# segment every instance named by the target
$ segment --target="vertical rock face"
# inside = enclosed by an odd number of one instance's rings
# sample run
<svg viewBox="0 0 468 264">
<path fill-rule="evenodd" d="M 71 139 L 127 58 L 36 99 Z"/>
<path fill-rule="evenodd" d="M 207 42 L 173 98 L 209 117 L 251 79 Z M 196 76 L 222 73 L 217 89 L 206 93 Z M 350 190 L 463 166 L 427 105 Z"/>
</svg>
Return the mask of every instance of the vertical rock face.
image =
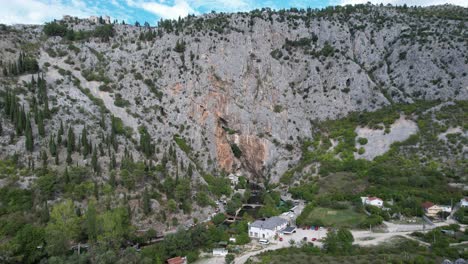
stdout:
<svg viewBox="0 0 468 264">
<path fill-rule="evenodd" d="M 252 172 L 256 176 L 261 179 L 264 175 L 263 174 L 265 165 L 268 160 L 268 148 L 267 141 L 259 138 L 253 135 L 242 135 L 238 137 L 238 143 L 241 147 L 243 158 L 242 158 L 245 169 Z"/>
<path fill-rule="evenodd" d="M 179 134 L 191 148 L 190 157 L 204 171 L 223 170 L 275 181 L 300 158 L 300 139 L 311 139 L 314 121 L 339 118 L 352 112 L 373 111 L 394 102 L 412 102 L 416 100 L 467 100 L 468 96 L 466 21 L 459 19 L 468 16 L 466 9 L 451 7 L 423 8 L 414 11 L 368 5 L 349 11 L 333 10 L 329 12 L 301 11 L 274 12 L 270 11 L 233 14 L 212 14 L 184 19 L 181 25 L 174 25 L 172 29 L 137 27 L 126 25 L 114 25 L 115 36 L 107 43 L 91 37 L 88 41 L 74 41 L 74 51 L 58 37 L 40 40 L 41 26 L 22 26 L 15 32 L 3 32 L 0 39 L 0 54 L 5 61 L 16 58 L 4 48 L 14 47 L 17 39 L 38 41 L 37 57 L 49 83 L 58 83 L 49 91 L 59 99 L 60 115 L 78 116 L 91 127 L 99 116 L 86 119 L 77 109 L 60 110 L 78 101 L 89 109 L 92 103 L 73 80 L 84 78 L 85 72 L 103 73 L 102 80 L 93 82 L 93 87 L 86 87 L 97 97 L 102 98 L 112 114 L 119 117 L 137 134 L 138 127 L 144 125 L 161 150 L 154 157 L 161 160 L 164 151 L 174 144 L 174 135 Z M 79 23 L 68 23 L 69 28 L 88 30 L 95 28 L 85 20 Z M 151 30 L 157 33 L 154 39 L 146 40 L 139 37 Z M 128 102 L 124 107 L 114 105 L 118 94 Z M 438 9 L 444 10 L 441 16 L 420 15 Z M 60 81 L 59 68 L 70 72 L 70 76 Z M 234 143 L 242 153 L 238 157 L 231 151 Z M 102 83 L 113 88 L 109 91 L 99 91 Z M 71 99 L 59 96 L 62 90 L 69 92 Z M 176 43 L 184 43 L 183 49 L 175 49 Z M 59 51 L 68 51 L 66 56 L 58 55 Z M 92 107 L 91 116 L 97 111 Z M 90 84 L 83 81 L 82 86 Z"/>
<path fill-rule="evenodd" d="M 232 152 L 231 147 L 229 143 L 226 138 L 226 133 L 223 128 L 219 125 L 218 124 L 215 128 L 216 154 L 218 165 L 220 169 L 225 171 L 228 172 L 232 172 L 234 168 L 235 158 Z"/>
</svg>

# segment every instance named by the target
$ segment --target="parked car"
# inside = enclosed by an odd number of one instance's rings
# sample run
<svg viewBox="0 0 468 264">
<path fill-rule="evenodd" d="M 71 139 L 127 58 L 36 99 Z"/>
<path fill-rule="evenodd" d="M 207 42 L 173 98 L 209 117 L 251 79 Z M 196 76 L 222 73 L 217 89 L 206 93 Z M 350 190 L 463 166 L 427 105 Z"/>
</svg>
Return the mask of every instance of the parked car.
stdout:
<svg viewBox="0 0 468 264">
<path fill-rule="evenodd" d="M 283 241 L 283 237 L 279 237 L 279 241 Z"/>
<path fill-rule="evenodd" d="M 260 238 L 259 243 L 263 245 L 268 245 L 270 243 L 268 239 L 261 239 Z"/>
<path fill-rule="evenodd" d="M 318 240 L 315 238 L 310 239 L 313 241 L 314 241 Z"/>
</svg>

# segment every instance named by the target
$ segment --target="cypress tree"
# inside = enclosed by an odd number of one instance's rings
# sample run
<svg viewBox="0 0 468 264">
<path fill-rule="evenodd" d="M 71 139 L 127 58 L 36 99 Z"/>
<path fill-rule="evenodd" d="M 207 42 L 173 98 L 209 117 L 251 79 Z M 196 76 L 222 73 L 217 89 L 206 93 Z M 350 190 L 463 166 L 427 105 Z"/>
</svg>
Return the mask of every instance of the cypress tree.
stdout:
<svg viewBox="0 0 468 264">
<path fill-rule="evenodd" d="M 71 152 L 67 151 L 67 156 L 66 161 L 69 166 L 72 162 Z"/>
<path fill-rule="evenodd" d="M 70 126 L 68 130 L 67 145 L 67 152 L 71 154 L 75 149 L 75 133 L 74 135 L 73 127 Z"/>
<path fill-rule="evenodd" d="M 38 125 L 38 131 L 40 136 L 43 137 L 45 136 L 44 117 L 44 115 L 42 111 L 39 111 L 38 118 L 37 127 Z"/>
<path fill-rule="evenodd" d="M 48 156 L 45 150 L 42 150 L 41 157 L 43 163 L 42 164 L 44 169 L 47 168 Z"/>
<path fill-rule="evenodd" d="M 26 142 L 26 150 L 32 152 L 34 147 L 34 141 L 33 137 L 31 124 L 29 118 L 29 114 L 26 118 L 26 126 L 25 130 Z"/>
<path fill-rule="evenodd" d="M 57 153 L 55 156 L 55 164 L 58 165 L 59 165 L 59 156 Z"/>
<path fill-rule="evenodd" d="M 60 122 L 60 125 L 57 136 L 57 145 L 61 145 L 62 141 L 62 137 L 64 133 L 64 129 L 62 119 Z"/>
<path fill-rule="evenodd" d="M 53 134 L 54 135 L 50 135 L 49 140 L 49 150 L 52 156 L 57 156 L 57 146 L 55 142 L 55 135 Z"/>
<path fill-rule="evenodd" d="M 81 144 L 83 148 L 83 149 L 82 153 L 85 158 L 89 153 L 90 152 L 89 147 L 87 136 L 87 131 L 86 124 L 83 128 L 81 135 Z"/>
<path fill-rule="evenodd" d="M 101 128 L 105 130 L 106 129 L 105 118 L 104 114 L 102 113 L 101 112 L 101 117 L 100 124 Z"/>
<path fill-rule="evenodd" d="M 98 170 L 98 162 L 97 151 L 95 147 L 92 155 L 92 165 L 94 172 L 97 172 Z"/>
<path fill-rule="evenodd" d="M 0 118 L 0 137 L 3 133 L 2 121 Z"/>
<path fill-rule="evenodd" d="M 151 212 L 151 208 L 150 199 L 147 188 L 145 188 L 143 194 L 143 210 L 145 215 L 147 215 Z"/>
</svg>

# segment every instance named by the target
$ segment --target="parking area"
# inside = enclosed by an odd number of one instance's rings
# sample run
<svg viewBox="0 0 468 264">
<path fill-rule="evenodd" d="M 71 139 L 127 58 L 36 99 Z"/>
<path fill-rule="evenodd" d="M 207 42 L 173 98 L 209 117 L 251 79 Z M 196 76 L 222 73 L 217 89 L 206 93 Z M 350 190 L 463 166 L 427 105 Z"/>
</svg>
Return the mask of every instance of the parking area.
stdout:
<svg viewBox="0 0 468 264">
<path fill-rule="evenodd" d="M 310 229 L 304 230 L 300 228 L 296 228 L 296 232 L 291 234 L 284 234 L 280 235 L 280 238 L 284 241 L 280 241 L 281 239 L 277 239 L 279 240 L 274 242 L 281 244 L 290 245 L 290 240 L 294 240 L 296 245 L 297 244 L 305 242 L 303 241 L 312 242 L 314 245 L 321 246 L 322 243 L 319 241 L 324 238 L 325 238 L 327 233 L 327 229 L 323 228 L 319 228 L 318 230 L 312 230 Z"/>
</svg>

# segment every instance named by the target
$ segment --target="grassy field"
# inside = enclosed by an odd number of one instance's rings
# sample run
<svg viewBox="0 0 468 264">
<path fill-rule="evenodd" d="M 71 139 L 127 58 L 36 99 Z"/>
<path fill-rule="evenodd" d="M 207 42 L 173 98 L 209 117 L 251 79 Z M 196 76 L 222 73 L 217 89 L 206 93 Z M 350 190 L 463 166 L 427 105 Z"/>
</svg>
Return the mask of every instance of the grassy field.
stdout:
<svg viewBox="0 0 468 264">
<path fill-rule="evenodd" d="M 359 226 L 360 223 L 366 219 L 366 215 L 362 213 L 355 212 L 352 208 L 339 210 L 340 209 L 335 209 L 320 207 L 315 207 L 309 214 L 305 219 L 310 220 L 306 222 L 316 223 L 318 224 L 322 223 L 322 225 L 336 227 L 344 227 L 353 228 Z"/>
</svg>

